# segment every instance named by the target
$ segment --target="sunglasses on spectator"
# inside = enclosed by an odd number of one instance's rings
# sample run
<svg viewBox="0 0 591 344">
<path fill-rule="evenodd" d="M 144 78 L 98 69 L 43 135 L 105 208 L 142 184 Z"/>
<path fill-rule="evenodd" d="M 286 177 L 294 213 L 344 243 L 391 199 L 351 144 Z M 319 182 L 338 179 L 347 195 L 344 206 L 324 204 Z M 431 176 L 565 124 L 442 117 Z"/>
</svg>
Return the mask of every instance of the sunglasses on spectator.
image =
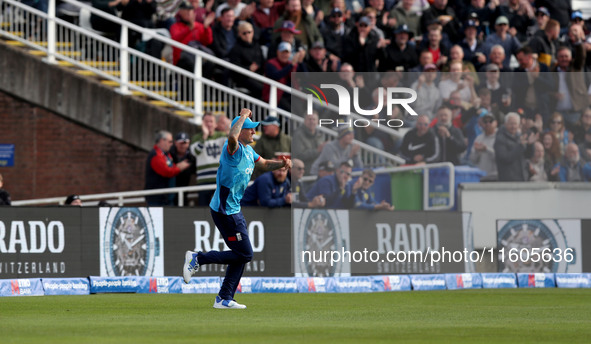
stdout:
<svg viewBox="0 0 591 344">
<path fill-rule="evenodd" d="M 346 175 L 351 176 L 352 173 L 350 172 L 344 171 L 340 171 L 341 174 L 345 174 Z"/>
<path fill-rule="evenodd" d="M 240 33 L 243 35 L 248 34 L 250 34 L 252 33 L 252 31 L 244 31 Z"/>
<path fill-rule="evenodd" d="M 358 26 L 363 28 L 364 27 L 368 27 L 368 25 L 366 24 L 358 24 L 360 25 Z"/>
<path fill-rule="evenodd" d="M 374 181 L 374 180 L 370 178 L 365 177 L 364 176 L 363 181 L 373 183 Z"/>
<path fill-rule="evenodd" d="M 489 124 L 493 122 L 493 120 L 491 119 L 486 119 L 488 120 L 483 120 L 484 125 L 485 124 Z"/>
<path fill-rule="evenodd" d="M 342 17 L 342 13 L 335 13 L 331 15 L 333 16 L 331 17 Z"/>
</svg>

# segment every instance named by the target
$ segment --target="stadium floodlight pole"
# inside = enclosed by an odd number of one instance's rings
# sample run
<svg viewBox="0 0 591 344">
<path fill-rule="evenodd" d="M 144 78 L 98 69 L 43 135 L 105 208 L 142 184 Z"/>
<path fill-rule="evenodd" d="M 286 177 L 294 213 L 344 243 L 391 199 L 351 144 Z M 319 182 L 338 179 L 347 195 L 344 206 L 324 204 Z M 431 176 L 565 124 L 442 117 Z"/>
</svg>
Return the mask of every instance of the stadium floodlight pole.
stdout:
<svg viewBox="0 0 591 344">
<path fill-rule="evenodd" d="M 56 4 L 56 0 L 49 0 L 48 6 L 47 31 L 47 42 L 48 54 L 45 62 L 49 64 L 56 64 L 57 62 L 55 57 L 56 47 L 56 25 L 55 20 Z"/>
</svg>

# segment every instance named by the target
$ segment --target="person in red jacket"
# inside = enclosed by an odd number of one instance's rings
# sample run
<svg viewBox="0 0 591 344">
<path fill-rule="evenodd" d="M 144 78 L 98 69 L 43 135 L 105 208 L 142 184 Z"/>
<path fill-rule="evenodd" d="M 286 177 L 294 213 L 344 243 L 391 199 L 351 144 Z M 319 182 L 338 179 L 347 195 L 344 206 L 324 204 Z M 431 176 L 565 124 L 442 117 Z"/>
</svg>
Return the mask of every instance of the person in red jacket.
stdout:
<svg viewBox="0 0 591 344">
<path fill-rule="evenodd" d="M 150 152 L 147 159 L 146 163 L 145 190 L 166 188 L 175 186 L 175 177 L 182 171 L 190 167 L 191 164 L 186 160 L 181 161 L 175 165 L 169 151 L 173 144 L 172 135 L 170 132 L 162 130 L 156 133 L 155 140 L 155 144 L 153 148 Z M 160 206 L 173 204 L 174 194 L 159 194 L 145 197 L 148 206 Z"/>
<path fill-rule="evenodd" d="M 184 44 L 193 45 L 189 43 L 195 41 L 204 46 L 210 45 L 213 41 L 212 31 L 210 26 L 215 19 L 215 13 L 212 12 L 205 17 L 203 24 L 195 21 L 195 11 L 193 5 L 187 1 L 183 1 L 179 7 L 178 18 L 181 19 L 170 27 L 171 38 Z M 181 58 L 186 58 L 181 54 L 182 50 L 173 46 L 173 64 L 177 65 Z"/>
</svg>

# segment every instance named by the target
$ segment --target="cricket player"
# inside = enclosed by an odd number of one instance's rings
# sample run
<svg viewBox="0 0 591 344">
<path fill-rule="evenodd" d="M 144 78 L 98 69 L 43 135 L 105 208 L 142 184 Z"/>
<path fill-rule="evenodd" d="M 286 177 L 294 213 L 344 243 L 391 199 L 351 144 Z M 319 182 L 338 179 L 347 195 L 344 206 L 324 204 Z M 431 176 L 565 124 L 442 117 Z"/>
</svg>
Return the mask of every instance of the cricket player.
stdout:
<svg viewBox="0 0 591 344">
<path fill-rule="evenodd" d="M 228 264 L 225 277 L 219 293 L 216 297 L 213 307 L 219 309 L 244 309 L 247 307 L 234 301 L 234 295 L 237 288 L 245 266 L 253 258 L 253 252 L 248 235 L 245 218 L 241 212 L 240 203 L 249 182 L 255 166 L 264 171 L 276 170 L 284 167 L 291 168 L 292 164 L 290 159 L 284 157 L 280 160 L 267 160 L 259 156 L 249 144 L 253 142 L 253 136 L 259 123 L 251 121 L 252 113 L 249 109 L 242 109 L 239 116 L 233 120 L 228 138 L 224 144 L 216 179 L 217 188 L 210 203 L 210 210 L 214 222 L 231 251 L 210 251 L 206 253 L 200 252 L 187 251 L 183 268 L 183 276 L 185 283 L 189 283 L 192 275 L 197 272 L 200 265 L 207 264 Z"/>
</svg>

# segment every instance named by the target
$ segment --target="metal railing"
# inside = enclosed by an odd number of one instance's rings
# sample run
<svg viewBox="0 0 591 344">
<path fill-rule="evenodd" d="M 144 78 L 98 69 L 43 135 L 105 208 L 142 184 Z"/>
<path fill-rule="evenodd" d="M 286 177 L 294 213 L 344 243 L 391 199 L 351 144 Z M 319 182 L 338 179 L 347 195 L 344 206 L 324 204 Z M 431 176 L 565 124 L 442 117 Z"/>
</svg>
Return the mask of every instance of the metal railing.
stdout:
<svg viewBox="0 0 591 344">
<path fill-rule="evenodd" d="M 0 35 L 19 42 L 46 55 L 45 62 L 53 64 L 71 65 L 105 79 L 107 84 L 117 88 L 120 93 L 139 95 L 152 99 L 155 104 L 172 107 L 180 114 L 192 116 L 195 123 L 200 124 L 201 115 L 205 112 L 237 114 L 243 106 L 252 109 L 256 121 L 271 115 L 279 115 L 285 128 L 302 123 L 303 118 L 277 107 L 277 91 L 283 91 L 302 101 L 306 100 L 308 95 L 300 91 L 173 40 L 161 34 L 162 30 L 146 29 L 77 1 L 67 0 L 62 1 L 79 7 L 86 17 L 91 13 L 121 26 L 120 42 L 107 38 L 92 28 L 75 25 L 56 17 L 55 0 L 50 0 L 47 14 L 13 0 L 0 0 Z M 209 62 L 217 66 L 258 81 L 270 87 L 270 99 L 268 103 L 203 77 L 203 62 Z M 129 46 L 131 32 L 141 33 L 141 41 L 155 40 L 166 46 L 178 48 L 195 56 L 195 69 L 191 72 L 180 68 Z M 356 142 L 362 147 L 362 158 L 365 165 L 372 166 L 383 164 L 394 166 L 403 163 L 403 159 L 360 142 Z M 376 128 L 398 138 L 400 134 L 388 127 L 380 126 Z M 337 136 L 333 130 L 320 128 L 326 139 Z M 326 110 L 338 113 L 338 107 L 327 103 Z M 353 113 L 353 118 L 364 118 Z"/>
<path fill-rule="evenodd" d="M 454 208 L 455 204 L 455 169 L 453 164 L 448 162 L 437 163 L 421 165 L 404 166 L 400 167 L 376 169 L 372 170 L 377 174 L 391 174 L 412 171 L 421 171 L 423 175 L 423 210 L 449 210 Z M 449 169 L 448 183 L 449 187 L 449 204 L 442 206 L 433 206 L 429 205 L 429 188 L 430 182 L 429 175 L 429 170 L 434 169 L 442 168 L 442 166 Z M 314 182 L 317 178 L 317 176 L 306 176 L 301 179 L 305 183 L 309 183 Z M 352 173 L 352 177 L 361 176 L 362 171 L 357 171 Z"/>
<path fill-rule="evenodd" d="M 448 210 L 453 208 L 455 204 L 455 184 L 454 165 L 448 162 L 423 165 L 419 165 L 390 168 L 374 169 L 375 174 L 396 173 L 411 171 L 423 171 L 423 210 Z M 85 195 L 79 195 L 82 201 L 84 206 L 94 206 L 100 201 L 104 201 L 111 204 L 121 206 L 131 203 L 139 203 L 144 202 L 143 196 L 165 194 L 172 194 L 176 193 L 178 197 L 179 206 L 184 206 L 184 194 L 216 189 L 216 185 L 201 185 L 199 186 L 177 187 L 160 189 L 131 191 Z M 429 170 L 444 167 L 449 168 L 449 196 L 450 202 L 447 206 L 437 207 L 432 207 L 428 205 L 429 179 Z M 49 205 L 56 204 L 63 205 L 65 201 L 66 196 L 40 199 L 12 201 L 12 206 L 26 206 Z M 317 176 L 307 176 L 302 178 L 302 181 L 306 183 L 315 181 Z M 352 174 L 353 177 L 362 175 L 362 171 L 357 171 Z M 254 183 L 250 181 L 249 186 Z"/>
</svg>

